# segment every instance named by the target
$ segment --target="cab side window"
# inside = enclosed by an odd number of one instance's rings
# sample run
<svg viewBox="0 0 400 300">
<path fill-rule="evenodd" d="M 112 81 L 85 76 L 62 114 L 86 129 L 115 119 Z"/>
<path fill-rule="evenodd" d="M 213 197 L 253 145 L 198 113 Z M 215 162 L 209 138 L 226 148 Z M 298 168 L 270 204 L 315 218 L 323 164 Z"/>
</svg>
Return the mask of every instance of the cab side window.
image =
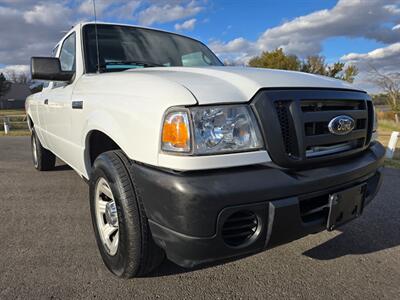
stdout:
<svg viewBox="0 0 400 300">
<path fill-rule="evenodd" d="M 76 63 L 76 37 L 75 33 L 73 33 L 68 37 L 66 38 L 62 46 L 60 54 L 60 58 L 61 67 L 62 71 L 75 71 Z"/>
</svg>

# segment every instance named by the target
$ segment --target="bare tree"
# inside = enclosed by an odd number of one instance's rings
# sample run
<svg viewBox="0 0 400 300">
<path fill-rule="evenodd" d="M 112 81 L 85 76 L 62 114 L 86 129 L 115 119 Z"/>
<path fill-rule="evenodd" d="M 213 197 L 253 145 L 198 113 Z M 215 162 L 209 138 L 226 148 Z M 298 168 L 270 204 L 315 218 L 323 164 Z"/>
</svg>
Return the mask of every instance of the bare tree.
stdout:
<svg viewBox="0 0 400 300">
<path fill-rule="evenodd" d="M 396 123 L 400 123 L 400 72 L 383 73 L 373 66 L 369 66 L 371 67 L 370 77 L 370 81 L 380 87 L 387 95 L 387 101 L 393 111 L 395 115 L 395 119 Z"/>
<path fill-rule="evenodd" d="M 23 72 L 19 72 L 18 74 L 15 70 L 10 70 L 6 72 L 6 74 L 10 82 L 15 83 L 26 84 L 30 82 L 30 78 L 29 75 Z"/>
<path fill-rule="evenodd" d="M 27 84 L 31 81 L 30 78 L 30 76 L 25 73 L 19 73 L 17 76 L 16 83 Z"/>
<path fill-rule="evenodd" d="M 13 83 L 15 83 L 17 79 L 17 73 L 13 70 L 8 70 L 7 72 L 6 70 L 6 75 L 9 81 Z"/>
</svg>

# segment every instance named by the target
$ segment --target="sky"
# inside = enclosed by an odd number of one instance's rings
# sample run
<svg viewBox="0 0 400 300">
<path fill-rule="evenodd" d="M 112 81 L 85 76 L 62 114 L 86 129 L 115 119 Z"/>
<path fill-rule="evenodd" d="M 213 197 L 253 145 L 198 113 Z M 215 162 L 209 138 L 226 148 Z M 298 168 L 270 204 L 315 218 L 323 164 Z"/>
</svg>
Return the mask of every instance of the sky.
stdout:
<svg viewBox="0 0 400 300">
<path fill-rule="evenodd" d="M 147 26 L 185 34 L 203 41 L 223 60 L 240 64 L 246 64 L 250 58 L 263 52 L 281 48 L 289 54 L 295 54 L 302 58 L 317 54 L 325 56 L 328 64 L 339 60 L 345 63 L 357 65 L 360 71 L 355 84 L 372 92 L 377 92 L 377 88 L 368 81 L 368 74 L 372 66 L 383 72 L 400 72 L 400 0 L 245 0 L 96 0 L 98 20 Z M 0 71 L 28 72 L 30 56 L 49 55 L 53 47 L 70 27 L 79 22 L 93 20 L 92 0 L 62 0 L 58 1 L 42 0 L 0 0 Z"/>
</svg>

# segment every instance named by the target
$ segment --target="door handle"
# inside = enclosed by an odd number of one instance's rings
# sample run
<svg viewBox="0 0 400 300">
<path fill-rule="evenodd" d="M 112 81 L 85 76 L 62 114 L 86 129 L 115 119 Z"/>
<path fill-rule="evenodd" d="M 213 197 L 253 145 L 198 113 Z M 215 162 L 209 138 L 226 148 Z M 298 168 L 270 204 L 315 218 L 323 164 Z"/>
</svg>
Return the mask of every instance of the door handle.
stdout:
<svg viewBox="0 0 400 300">
<path fill-rule="evenodd" d="M 44 105 L 48 105 L 48 99 L 45 99 L 44 101 Z"/>
<path fill-rule="evenodd" d="M 83 101 L 72 101 L 72 109 L 83 109 Z"/>
</svg>

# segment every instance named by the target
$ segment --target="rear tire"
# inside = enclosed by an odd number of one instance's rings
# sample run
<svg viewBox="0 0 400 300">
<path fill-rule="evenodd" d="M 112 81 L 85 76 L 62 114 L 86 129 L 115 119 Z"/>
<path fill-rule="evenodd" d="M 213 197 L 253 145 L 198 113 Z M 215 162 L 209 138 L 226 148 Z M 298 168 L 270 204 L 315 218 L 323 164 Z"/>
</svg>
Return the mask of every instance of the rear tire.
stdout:
<svg viewBox="0 0 400 300">
<path fill-rule="evenodd" d="M 134 179 L 129 170 L 130 162 L 121 150 L 104 152 L 95 160 L 89 182 L 90 188 L 90 206 L 93 226 L 98 247 L 103 260 L 107 268 L 118 277 L 129 278 L 145 275 L 157 267 L 164 260 L 164 252 L 153 241 L 141 197 L 135 186 Z"/>
<path fill-rule="evenodd" d="M 36 134 L 35 130 L 33 129 L 32 128 L 31 141 L 31 146 L 33 163 L 35 168 L 36 169 L 40 171 L 47 171 L 52 169 L 55 167 L 56 157 L 52 152 L 44 148 Z"/>
</svg>

